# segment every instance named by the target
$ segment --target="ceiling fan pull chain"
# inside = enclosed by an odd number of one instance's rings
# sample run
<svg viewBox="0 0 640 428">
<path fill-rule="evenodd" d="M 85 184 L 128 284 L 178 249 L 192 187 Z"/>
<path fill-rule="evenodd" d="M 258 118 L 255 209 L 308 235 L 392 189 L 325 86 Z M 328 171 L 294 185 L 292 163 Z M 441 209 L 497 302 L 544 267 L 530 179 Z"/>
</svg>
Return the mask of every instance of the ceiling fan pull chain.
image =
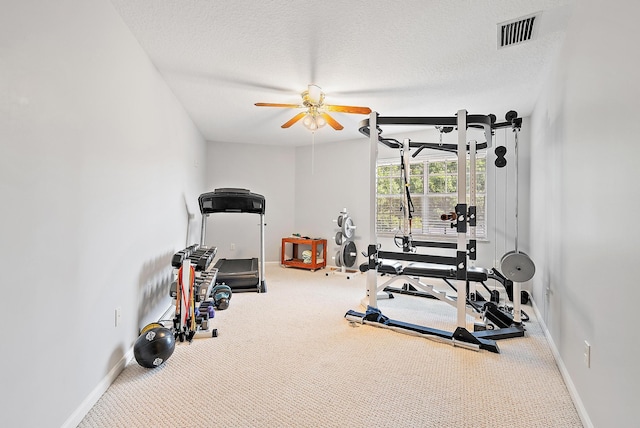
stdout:
<svg viewBox="0 0 640 428">
<path fill-rule="evenodd" d="M 315 156 L 314 158 L 315 146 L 315 132 L 312 131 L 312 145 L 311 164 L 312 177 L 314 174 L 314 162 Z"/>
</svg>

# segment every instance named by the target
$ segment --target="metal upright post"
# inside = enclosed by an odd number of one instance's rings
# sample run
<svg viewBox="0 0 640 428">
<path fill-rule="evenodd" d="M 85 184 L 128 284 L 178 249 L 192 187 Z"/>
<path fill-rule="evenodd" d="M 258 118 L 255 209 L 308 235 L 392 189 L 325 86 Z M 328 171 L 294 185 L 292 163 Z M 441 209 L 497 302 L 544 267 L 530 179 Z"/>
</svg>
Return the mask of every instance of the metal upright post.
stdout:
<svg viewBox="0 0 640 428">
<path fill-rule="evenodd" d="M 407 189 L 402 189 L 403 199 L 403 235 L 408 240 L 411 235 L 410 208 L 411 210 Z M 403 174 L 402 181 L 407 183 L 407 186 L 410 185 L 410 157 L 409 153 L 410 149 L 410 139 L 404 139 L 403 142 L 402 160 L 404 167 L 401 173 Z M 412 243 L 408 242 L 402 246 L 406 245 L 407 249 L 410 249 Z"/>
<path fill-rule="evenodd" d="M 373 110 L 370 114 L 369 126 L 371 131 L 370 134 L 370 147 L 369 154 L 370 164 L 369 179 L 370 187 L 369 191 L 370 207 L 369 243 L 375 247 L 377 252 L 376 219 L 376 187 L 377 165 L 378 136 L 377 121 L 377 113 Z M 368 305 L 373 308 L 377 308 L 377 268 L 367 270 L 367 289 Z M 374 257 L 371 253 L 368 258 Z"/>
<path fill-rule="evenodd" d="M 260 243 L 261 247 L 260 252 L 260 283 L 259 287 L 258 292 L 266 292 L 265 273 L 265 216 L 262 212 L 260 215 Z"/>
<path fill-rule="evenodd" d="M 470 214 L 469 223 L 470 241 L 475 244 L 476 236 L 476 222 L 477 218 L 476 203 L 477 179 L 476 174 L 476 164 L 477 152 L 476 148 L 477 142 L 474 140 L 469 141 L 469 178 L 470 176 L 469 185 L 469 202 Z M 474 260 L 476 259 L 475 254 L 470 254 L 470 266 L 475 266 Z M 473 250 L 475 253 L 475 246 L 473 246 Z"/>
<path fill-rule="evenodd" d="M 477 182 L 476 171 L 477 143 L 474 139 L 469 142 L 469 232 L 470 236 L 469 241 L 469 267 L 475 267 L 476 253 L 476 223 L 477 219 L 476 190 Z M 468 282 L 468 291 L 469 295 L 476 293 L 476 283 Z"/>
<path fill-rule="evenodd" d="M 204 214 L 202 215 L 201 224 L 201 229 L 200 246 L 204 246 L 205 244 L 206 227 L 206 223 L 208 216 L 208 214 Z"/>
<path fill-rule="evenodd" d="M 458 142 L 457 152 L 458 156 L 458 176 L 457 180 L 458 198 L 458 204 L 456 209 L 457 219 L 457 273 L 456 277 L 458 281 L 457 292 L 457 326 L 466 329 L 466 300 L 467 258 L 467 246 L 466 225 L 467 219 L 466 188 L 466 142 L 467 110 L 459 110 L 457 114 Z"/>
</svg>

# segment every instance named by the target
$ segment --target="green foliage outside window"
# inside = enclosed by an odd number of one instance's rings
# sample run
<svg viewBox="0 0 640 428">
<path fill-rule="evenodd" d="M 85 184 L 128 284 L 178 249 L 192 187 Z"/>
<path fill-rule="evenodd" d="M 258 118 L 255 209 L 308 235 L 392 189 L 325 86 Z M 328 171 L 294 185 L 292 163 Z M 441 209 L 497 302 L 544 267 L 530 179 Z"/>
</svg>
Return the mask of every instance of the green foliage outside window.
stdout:
<svg viewBox="0 0 640 428">
<path fill-rule="evenodd" d="M 455 229 L 451 229 L 450 222 L 440 221 L 440 215 L 454 211 L 457 200 L 457 158 L 446 159 L 419 161 L 410 164 L 409 188 L 414 208 L 412 224 L 412 234 L 416 235 L 439 236 L 455 236 Z M 404 215 L 402 202 L 404 187 L 401 176 L 401 169 L 399 163 L 379 164 L 377 171 L 377 229 L 379 233 L 391 233 L 401 230 Z M 478 225 L 476 229 L 477 236 L 482 237 L 486 232 L 486 203 L 485 199 L 486 187 L 486 157 L 477 157 L 476 162 L 476 201 Z M 467 163 L 467 194 L 469 187 L 469 167 Z"/>
</svg>

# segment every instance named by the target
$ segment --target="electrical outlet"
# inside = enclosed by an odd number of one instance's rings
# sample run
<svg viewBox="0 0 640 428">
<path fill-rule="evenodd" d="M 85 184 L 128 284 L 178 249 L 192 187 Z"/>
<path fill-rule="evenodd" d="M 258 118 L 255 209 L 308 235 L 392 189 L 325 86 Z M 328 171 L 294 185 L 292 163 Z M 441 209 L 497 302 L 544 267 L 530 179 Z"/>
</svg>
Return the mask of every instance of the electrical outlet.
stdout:
<svg viewBox="0 0 640 428">
<path fill-rule="evenodd" d="M 584 341 L 584 352 L 583 354 L 584 362 L 587 368 L 590 368 L 590 363 L 591 345 L 586 341 Z"/>
<path fill-rule="evenodd" d="M 120 325 L 121 319 L 121 308 L 119 307 L 115 309 L 115 327 L 117 327 Z"/>
<path fill-rule="evenodd" d="M 235 251 L 236 247 L 235 248 L 235 243 L 231 243 L 230 245 L 230 249 L 231 251 Z"/>
</svg>

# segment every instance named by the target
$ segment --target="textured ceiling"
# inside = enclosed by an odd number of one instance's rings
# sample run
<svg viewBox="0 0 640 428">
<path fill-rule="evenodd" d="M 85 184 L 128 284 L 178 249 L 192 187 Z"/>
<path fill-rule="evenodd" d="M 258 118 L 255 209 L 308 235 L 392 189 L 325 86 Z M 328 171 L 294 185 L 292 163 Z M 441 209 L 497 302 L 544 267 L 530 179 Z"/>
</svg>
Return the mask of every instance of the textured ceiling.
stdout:
<svg viewBox="0 0 640 428">
<path fill-rule="evenodd" d="M 385 116 L 453 116 L 460 108 L 474 114 L 495 114 L 500 121 L 508 110 L 516 110 L 522 117 L 530 114 L 549 63 L 557 53 L 563 38 L 573 0 L 388 0 L 384 1 L 328 0 L 318 2 L 292 0 L 110 0 L 116 9 L 207 140 L 220 142 L 289 145 L 311 145 L 310 132 L 299 122 L 286 130 L 279 127 L 301 110 L 253 106 L 255 102 L 300 103 L 300 93 L 312 82 L 325 91 L 327 104 L 367 106 Z M 525 43 L 502 49 L 497 48 L 497 24 L 541 11 L 535 38 Z M 346 128 L 338 132 L 327 126 L 315 133 L 315 143 L 364 138 L 357 130 L 359 122 L 368 116 L 339 113 L 331 113 Z"/>
</svg>

